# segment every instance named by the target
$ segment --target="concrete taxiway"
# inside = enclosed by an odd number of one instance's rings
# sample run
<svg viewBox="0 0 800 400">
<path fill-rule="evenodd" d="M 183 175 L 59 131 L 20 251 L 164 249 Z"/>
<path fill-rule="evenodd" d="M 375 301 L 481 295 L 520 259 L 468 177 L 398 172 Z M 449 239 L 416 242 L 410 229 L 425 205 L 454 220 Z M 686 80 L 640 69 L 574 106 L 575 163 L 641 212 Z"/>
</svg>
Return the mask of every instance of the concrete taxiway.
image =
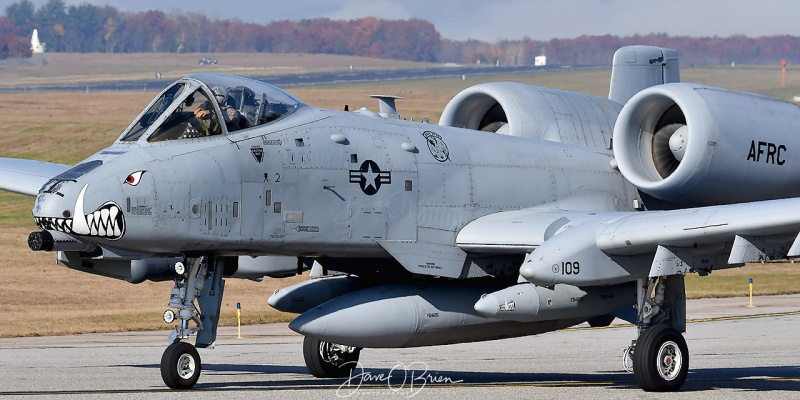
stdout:
<svg viewBox="0 0 800 400">
<path fill-rule="evenodd" d="M 360 367 L 351 380 L 316 379 L 307 374 L 302 355 L 302 337 L 288 330 L 285 323 L 243 327 L 243 339 L 237 339 L 235 328 L 222 327 L 215 349 L 200 349 L 204 371 L 194 392 L 178 394 L 163 387 L 158 364 L 166 344 L 167 331 L 0 339 L 0 396 L 43 398 L 172 398 L 196 395 L 205 398 L 425 398 L 448 399 L 477 398 L 674 398 L 675 394 L 646 393 L 638 389 L 633 376 L 622 369 L 622 351 L 636 335 L 634 326 L 616 326 L 600 329 L 581 327 L 536 336 L 479 343 L 410 349 L 366 349 L 361 354 Z M 691 354 L 689 376 L 680 396 L 684 398 L 800 398 L 800 353 L 796 349 L 800 339 L 800 295 L 755 297 L 755 307 L 749 309 L 747 298 L 691 300 L 688 305 L 687 343 Z"/>
</svg>

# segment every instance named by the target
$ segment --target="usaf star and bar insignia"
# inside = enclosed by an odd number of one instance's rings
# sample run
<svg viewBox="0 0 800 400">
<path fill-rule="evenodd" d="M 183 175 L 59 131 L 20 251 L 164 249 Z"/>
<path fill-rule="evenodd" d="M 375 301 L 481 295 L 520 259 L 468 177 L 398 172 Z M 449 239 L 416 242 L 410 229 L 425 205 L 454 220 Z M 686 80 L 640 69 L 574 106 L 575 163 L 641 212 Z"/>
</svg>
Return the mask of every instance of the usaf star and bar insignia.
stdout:
<svg viewBox="0 0 800 400">
<path fill-rule="evenodd" d="M 371 196 L 377 193 L 383 184 L 391 184 L 391 171 L 381 171 L 377 163 L 371 160 L 366 160 L 361 165 L 359 169 L 349 171 L 349 183 L 358 183 L 363 193 L 367 195 Z"/>
</svg>

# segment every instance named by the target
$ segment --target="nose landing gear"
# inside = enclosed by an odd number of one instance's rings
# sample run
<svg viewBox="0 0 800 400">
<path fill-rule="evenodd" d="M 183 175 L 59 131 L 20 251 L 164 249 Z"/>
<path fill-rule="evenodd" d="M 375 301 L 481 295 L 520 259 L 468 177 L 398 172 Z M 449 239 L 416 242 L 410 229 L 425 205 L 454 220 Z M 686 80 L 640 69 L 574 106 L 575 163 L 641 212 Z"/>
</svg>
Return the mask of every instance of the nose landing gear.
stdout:
<svg viewBox="0 0 800 400">
<path fill-rule="evenodd" d="M 173 389 L 183 390 L 190 389 L 195 385 L 199 378 L 201 370 L 201 359 L 195 347 L 188 343 L 184 342 L 176 342 L 168 346 L 162 357 L 160 366 L 162 378 L 165 384 L 169 387 Z"/>
<path fill-rule="evenodd" d="M 168 387 L 181 390 L 191 389 L 198 381 L 202 368 L 201 360 L 197 348 L 211 347 L 215 341 L 225 283 L 222 276 L 224 258 L 202 257 L 188 260 L 189 267 L 188 271 L 183 263 L 176 263 L 175 270 L 179 274 L 171 291 L 169 307 L 176 309 L 177 313 L 169 309 L 164 314 L 165 322 L 170 323 L 177 318 L 181 321 L 170 334 L 168 340 L 170 344 L 163 354 L 160 366 L 162 379 Z M 197 333 L 195 346 L 182 341 Z"/>
</svg>

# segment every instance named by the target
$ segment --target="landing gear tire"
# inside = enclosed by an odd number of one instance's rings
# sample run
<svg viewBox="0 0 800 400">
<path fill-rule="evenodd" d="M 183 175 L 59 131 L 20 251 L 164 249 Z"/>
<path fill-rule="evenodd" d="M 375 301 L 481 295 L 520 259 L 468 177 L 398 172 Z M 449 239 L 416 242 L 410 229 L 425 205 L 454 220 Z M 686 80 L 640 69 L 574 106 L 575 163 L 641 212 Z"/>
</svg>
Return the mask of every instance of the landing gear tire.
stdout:
<svg viewBox="0 0 800 400">
<path fill-rule="evenodd" d="M 184 390 L 191 389 L 197 382 L 201 372 L 201 359 L 195 347 L 188 343 L 184 342 L 176 342 L 167 347 L 162 357 L 160 366 L 162 379 L 167 386 L 173 389 Z"/>
<path fill-rule="evenodd" d="M 662 392 L 675 391 L 679 390 L 685 381 L 687 376 L 689 364 L 689 354 L 687 346 L 682 334 L 670 326 L 664 325 L 654 325 L 644 331 L 637 340 L 633 355 L 633 368 L 636 380 L 644 391 Z"/>
<path fill-rule="evenodd" d="M 358 361 L 361 349 L 331 343 L 308 337 L 304 337 L 303 352 L 306 365 L 310 373 L 314 376 L 320 378 L 335 378 L 348 377 L 356 366 Z"/>
</svg>

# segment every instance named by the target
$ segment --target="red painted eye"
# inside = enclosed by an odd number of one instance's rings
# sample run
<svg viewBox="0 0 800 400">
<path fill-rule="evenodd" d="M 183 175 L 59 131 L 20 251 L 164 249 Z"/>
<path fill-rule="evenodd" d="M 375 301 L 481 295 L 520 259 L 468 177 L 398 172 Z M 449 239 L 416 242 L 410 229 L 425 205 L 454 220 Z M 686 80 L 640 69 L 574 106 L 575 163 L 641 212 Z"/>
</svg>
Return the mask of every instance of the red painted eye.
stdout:
<svg viewBox="0 0 800 400">
<path fill-rule="evenodd" d="M 124 182 L 125 183 L 134 186 L 138 185 L 140 181 L 142 176 L 145 171 L 138 171 L 129 175 Z"/>
</svg>

